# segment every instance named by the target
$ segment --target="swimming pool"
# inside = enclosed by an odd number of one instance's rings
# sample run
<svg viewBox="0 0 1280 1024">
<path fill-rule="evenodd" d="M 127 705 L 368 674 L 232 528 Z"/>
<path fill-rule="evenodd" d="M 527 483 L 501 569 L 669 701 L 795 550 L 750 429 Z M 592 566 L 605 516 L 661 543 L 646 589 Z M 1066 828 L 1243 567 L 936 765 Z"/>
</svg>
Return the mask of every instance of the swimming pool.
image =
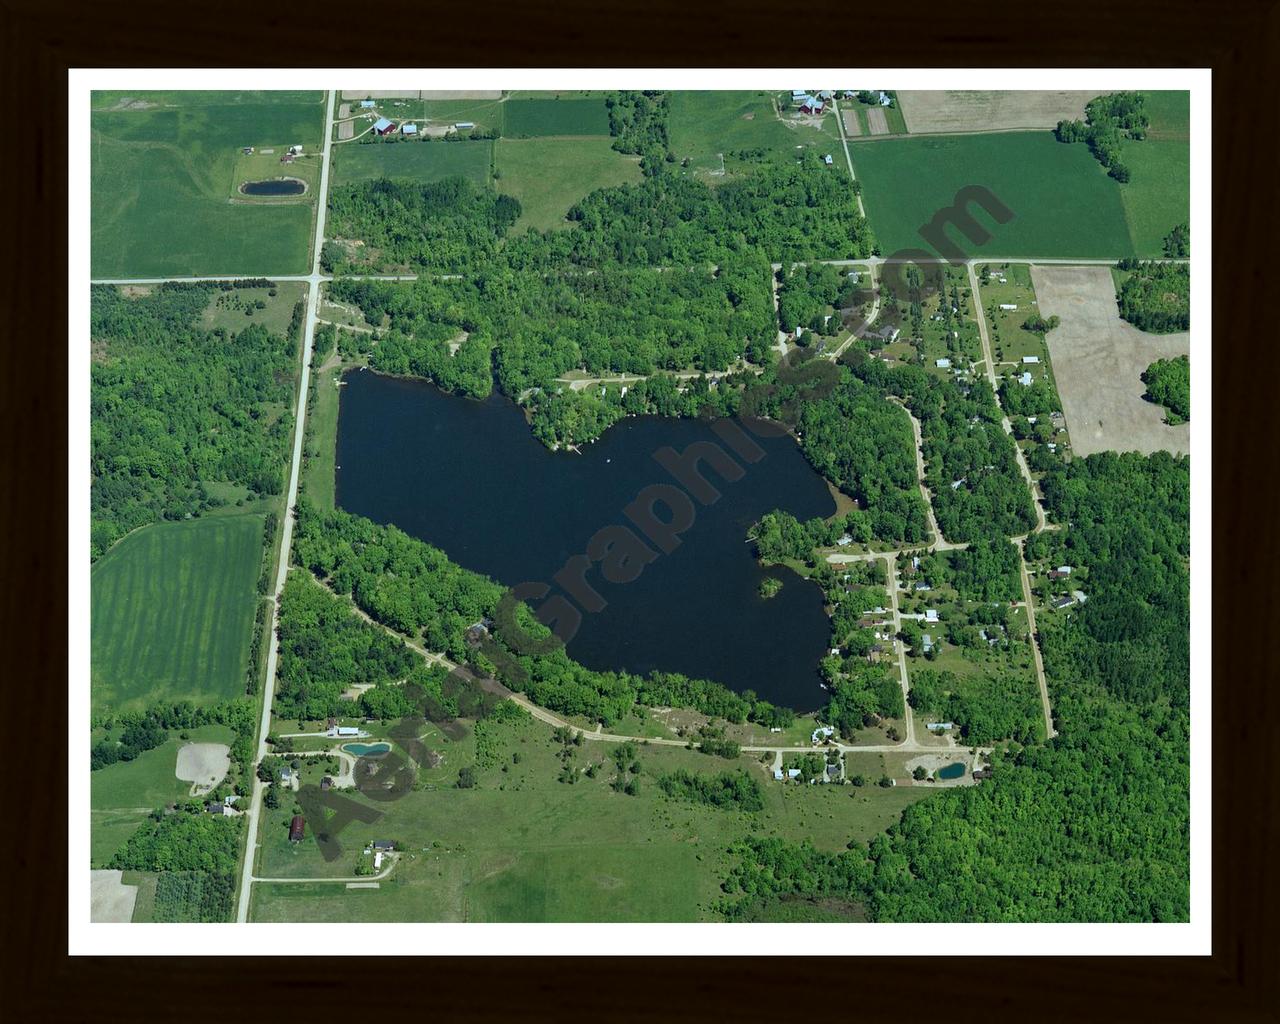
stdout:
<svg viewBox="0 0 1280 1024">
<path fill-rule="evenodd" d="M 357 743 L 351 743 L 343 746 L 342 749 L 347 752 L 359 756 L 371 756 L 383 754 L 390 750 L 390 745 L 386 743 L 365 744 Z"/>
</svg>

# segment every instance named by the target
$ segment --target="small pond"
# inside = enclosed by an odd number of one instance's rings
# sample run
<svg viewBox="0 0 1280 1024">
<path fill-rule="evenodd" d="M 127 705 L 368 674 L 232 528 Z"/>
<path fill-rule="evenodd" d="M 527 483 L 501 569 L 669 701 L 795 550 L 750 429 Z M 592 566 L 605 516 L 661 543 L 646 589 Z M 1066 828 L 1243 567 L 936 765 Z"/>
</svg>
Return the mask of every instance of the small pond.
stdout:
<svg viewBox="0 0 1280 1024">
<path fill-rule="evenodd" d="M 943 780 L 948 780 L 960 778 L 964 776 L 966 770 L 964 764 L 960 762 L 954 762 L 943 767 L 936 772 L 936 778 Z"/>
<path fill-rule="evenodd" d="M 252 196 L 267 196 L 271 197 L 303 195 L 308 188 L 304 181 L 294 178 L 278 178 L 269 180 L 251 181 L 242 183 L 239 189 L 241 194 Z"/>
<path fill-rule="evenodd" d="M 384 754 L 390 750 L 390 745 L 386 743 L 365 744 L 355 743 L 343 745 L 342 749 L 347 752 L 357 756 L 368 756 Z"/>
</svg>

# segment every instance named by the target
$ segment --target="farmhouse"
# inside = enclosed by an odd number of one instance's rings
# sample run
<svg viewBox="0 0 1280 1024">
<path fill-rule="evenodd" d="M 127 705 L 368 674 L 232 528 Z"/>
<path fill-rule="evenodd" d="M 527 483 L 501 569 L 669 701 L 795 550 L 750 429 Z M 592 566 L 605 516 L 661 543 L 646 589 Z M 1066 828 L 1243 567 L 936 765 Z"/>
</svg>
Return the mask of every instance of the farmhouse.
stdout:
<svg viewBox="0 0 1280 1024">
<path fill-rule="evenodd" d="M 936 609 L 927 609 L 925 612 L 925 616 L 924 621 L 928 623 L 936 623 L 940 620 Z"/>
<path fill-rule="evenodd" d="M 827 166 L 831 166 L 833 163 L 833 158 L 831 154 L 825 154 L 823 158 L 824 162 Z"/>
<path fill-rule="evenodd" d="M 1025 386 L 1030 386 L 1033 382 L 1032 374 L 1028 371 L 1024 371 L 1019 377 L 1019 383 Z"/>
<path fill-rule="evenodd" d="M 891 106 L 893 101 L 891 96 L 884 91 L 879 91 L 879 104 L 886 107 Z"/>
<path fill-rule="evenodd" d="M 290 823 L 289 840 L 292 842 L 301 842 L 305 834 L 305 818 L 301 815 L 294 815 Z"/>
<path fill-rule="evenodd" d="M 1075 603 L 1074 597 L 1065 596 L 1055 600 L 1052 606 L 1056 609 L 1063 609 L 1069 607 Z"/>
<path fill-rule="evenodd" d="M 835 731 L 834 727 L 826 726 L 819 726 L 812 732 L 812 742 L 816 744 L 824 742 L 834 735 Z"/>
<path fill-rule="evenodd" d="M 935 364 L 937 368 L 951 368 L 951 361 L 947 358 L 941 358 L 936 360 Z"/>
<path fill-rule="evenodd" d="M 873 339 L 878 340 L 887 344 L 891 344 L 896 340 L 900 333 L 900 329 L 890 324 L 886 324 L 873 331 L 863 327 L 859 333 L 859 337 L 867 339 Z"/>
<path fill-rule="evenodd" d="M 375 133 L 381 136 L 385 136 L 391 133 L 395 127 L 394 123 L 385 117 L 379 117 L 374 124 L 373 129 Z"/>
</svg>

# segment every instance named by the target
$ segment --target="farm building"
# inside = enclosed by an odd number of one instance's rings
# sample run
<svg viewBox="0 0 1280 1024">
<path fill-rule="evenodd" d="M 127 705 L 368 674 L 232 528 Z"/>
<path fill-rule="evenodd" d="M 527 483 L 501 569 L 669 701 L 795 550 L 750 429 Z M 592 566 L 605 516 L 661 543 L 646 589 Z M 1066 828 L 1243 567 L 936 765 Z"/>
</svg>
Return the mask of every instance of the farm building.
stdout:
<svg viewBox="0 0 1280 1024">
<path fill-rule="evenodd" d="M 476 127 L 474 122 L 466 121 L 455 123 L 453 127 L 457 130 L 470 130 Z"/>
<path fill-rule="evenodd" d="M 999 308 L 1004 311 L 1016 311 L 1018 307 L 1016 304 L 1004 303 L 999 304 Z"/>
<path fill-rule="evenodd" d="M 886 91 L 879 91 L 879 105 L 886 107 L 892 106 L 893 100 L 891 96 Z"/>
<path fill-rule="evenodd" d="M 360 104 L 361 108 L 367 109 L 371 109 L 375 106 L 375 102 L 371 99 L 361 100 Z"/>
<path fill-rule="evenodd" d="M 824 162 L 827 166 L 833 165 L 833 156 L 830 154 L 826 154 L 823 158 Z"/>
<path fill-rule="evenodd" d="M 1040 361 L 1038 356 L 1032 355 L 1022 356 L 1022 364 L 1038 364 Z"/>
<path fill-rule="evenodd" d="M 793 89 L 791 92 L 791 97 L 793 101 L 802 101 L 808 98 L 808 94 L 807 90 L 799 89 Z"/>
<path fill-rule="evenodd" d="M 940 358 L 935 361 L 936 368 L 951 368 L 951 361 L 947 358 Z"/>
<path fill-rule="evenodd" d="M 373 129 L 376 134 L 383 136 L 387 135 L 395 129 L 394 123 L 385 117 L 379 117 L 374 124 Z"/>
<path fill-rule="evenodd" d="M 333 726 L 328 730 L 327 735 L 331 737 L 356 737 L 360 735 L 360 731 L 358 727 L 346 726 Z"/>
<path fill-rule="evenodd" d="M 826 726 L 819 726 L 812 732 L 812 742 L 816 744 L 824 742 L 832 737 L 835 733 L 834 727 Z"/>
<path fill-rule="evenodd" d="M 418 132 L 418 128 L 416 124 L 407 122 L 402 125 L 400 130 L 402 135 L 416 135 Z"/>
<path fill-rule="evenodd" d="M 292 842 L 300 842 L 304 838 L 305 832 L 305 818 L 301 815 L 294 815 L 290 824 L 289 840 Z"/>
</svg>

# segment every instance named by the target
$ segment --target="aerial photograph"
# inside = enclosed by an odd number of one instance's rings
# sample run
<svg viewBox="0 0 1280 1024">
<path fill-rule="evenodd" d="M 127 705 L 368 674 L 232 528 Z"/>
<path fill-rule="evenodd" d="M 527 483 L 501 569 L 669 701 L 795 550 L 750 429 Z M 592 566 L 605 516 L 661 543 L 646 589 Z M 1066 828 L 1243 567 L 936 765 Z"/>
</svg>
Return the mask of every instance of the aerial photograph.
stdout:
<svg viewBox="0 0 1280 1024">
<path fill-rule="evenodd" d="M 88 677 L 87 804 L 71 821 L 88 831 L 90 923 L 1185 923 L 1191 920 L 1191 90 L 885 90 L 866 72 L 797 89 L 92 91 L 90 105 L 89 337 L 73 336 L 90 378 L 88 539 Z"/>
</svg>

